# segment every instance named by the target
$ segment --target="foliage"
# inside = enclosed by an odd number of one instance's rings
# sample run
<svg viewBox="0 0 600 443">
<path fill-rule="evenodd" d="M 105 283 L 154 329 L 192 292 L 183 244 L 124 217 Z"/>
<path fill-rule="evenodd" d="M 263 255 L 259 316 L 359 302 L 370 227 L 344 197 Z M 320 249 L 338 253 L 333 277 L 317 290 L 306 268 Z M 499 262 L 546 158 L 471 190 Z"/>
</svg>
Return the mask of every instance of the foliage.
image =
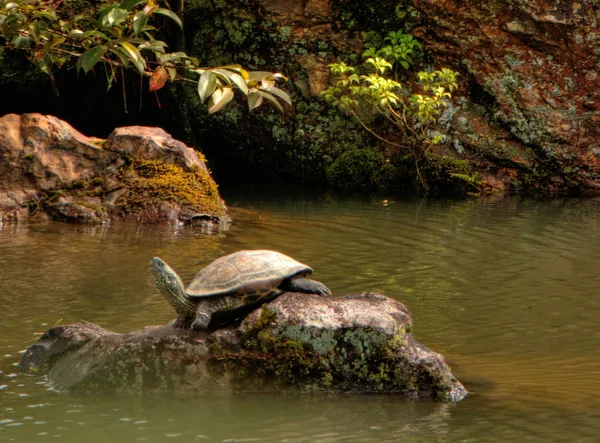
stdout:
<svg viewBox="0 0 600 443">
<path fill-rule="evenodd" d="M 432 144 L 440 143 L 441 137 L 429 137 L 428 131 L 435 122 L 451 97 L 452 91 L 457 88 L 457 72 L 447 68 L 430 72 L 422 71 L 417 73 L 417 91 L 412 91 L 405 83 L 401 83 L 398 68 L 408 69 L 420 54 L 421 46 L 412 35 L 399 32 L 389 32 L 384 41 L 385 45 L 381 48 L 367 48 L 363 55 L 365 61 L 362 71 L 342 62 L 329 65 L 333 79 L 333 85 L 321 93 L 327 102 L 351 114 L 370 132 L 381 140 L 401 149 L 408 149 L 414 158 L 418 178 L 426 188 L 426 184 L 419 171 L 419 160 Z M 399 133 L 396 134 L 403 144 L 396 143 L 375 133 L 360 115 L 366 109 L 372 109 L 389 121 Z"/>
<path fill-rule="evenodd" d="M 414 56 L 418 54 L 422 50 L 420 43 L 410 34 L 403 34 L 401 30 L 396 32 L 391 32 L 384 39 L 388 44 L 378 49 L 371 47 L 367 48 L 362 55 L 363 58 L 368 58 L 373 59 L 379 57 L 389 61 L 392 64 L 396 63 L 408 70 L 410 66 L 414 63 Z"/>
<path fill-rule="evenodd" d="M 0 0 L 0 61 L 5 50 L 24 51 L 30 61 L 53 79 L 54 70 L 67 67 L 74 62 L 77 69 L 87 73 L 102 64 L 105 70 L 109 87 L 119 80 L 123 81 L 126 70 L 133 70 L 148 78 L 148 91 L 156 91 L 164 87 L 167 81 L 195 82 L 198 86 L 198 93 L 202 102 L 208 100 L 209 113 L 218 112 L 234 98 L 234 90 L 240 91 L 246 96 L 250 110 L 257 108 L 266 100 L 282 112 L 281 101 L 291 104 L 291 99 L 286 92 L 275 86 L 278 79 L 287 80 L 283 75 L 264 71 L 249 72 L 240 65 L 231 65 L 207 68 L 199 66 L 199 61 L 183 52 L 168 53 L 166 42 L 157 39 L 158 30 L 153 24 L 155 16 L 163 16 L 181 26 L 181 18 L 171 10 L 160 6 L 152 0 L 125 0 L 121 3 L 109 4 L 100 11 L 96 20 L 85 14 L 73 15 L 67 2 L 51 0 Z"/>
<path fill-rule="evenodd" d="M 386 160 L 382 154 L 371 149 L 354 149 L 345 152 L 334 161 L 327 169 L 327 176 L 330 182 L 338 188 L 356 190 L 367 190 L 377 188 L 384 188 L 390 185 L 395 168 Z"/>
</svg>

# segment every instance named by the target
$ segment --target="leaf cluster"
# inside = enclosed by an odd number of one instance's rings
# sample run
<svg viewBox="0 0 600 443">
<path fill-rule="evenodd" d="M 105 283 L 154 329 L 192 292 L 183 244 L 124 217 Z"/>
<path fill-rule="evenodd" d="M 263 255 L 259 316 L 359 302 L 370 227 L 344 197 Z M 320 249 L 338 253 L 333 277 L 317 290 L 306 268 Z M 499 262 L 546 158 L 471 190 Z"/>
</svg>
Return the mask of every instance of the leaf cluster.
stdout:
<svg viewBox="0 0 600 443">
<path fill-rule="evenodd" d="M 380 48 L 376 48 L 372 47 L 368 48 L 363 52 L 362 57 L 369 59 L 384 59 L 390 62 L 390 64 L 397 64 L 408 70 L 414 63 L 414 58 L 421 54 L 422 48 L 420 43 L 410 34 L 405 34 L 400 31 L 395 32 L 390 32 L 383 41 L 389 43 Z"/>
<path fill-rule="evenodd" d="M 419 42 L 411 35 L 398 32 L 390 32 L 384 41 L 390 43 L 381 49 L 369 48 L 363 53 L 364 69 L 375 71 L 360 76 L 357 69 L 342 62 L 329 65 L 332 76 L 332 85 L 321 93 L 327 102 L 357 116 L 356 111 L 362 106 L 371 106 L 387 118 L 402 132 L 423 138 L 426 134 L 427 126 L 435 122 L 441 111 L 451 99 L 451 92 L 457 88 L 458 73 L 448 68 L 428 72 L 422 71 L 417 73 L 417 79 L 420 86 L 420 91 L 409 90 L 407 86 L 399 82 L 393 71 L 398 65 L 406 69 L 413 63 L 413 54 L 421 49 Z M 389 60 L 385 55 L 390 56 Z"/>
<path fill-rule="evenodd" d="M 276 107 L 282 113 L 283 109 L 278 99 L 290 105 L 292 104 L 290 96 L 283 90 L 275 86 L 278 79 L 286 79 L 282 74 L 263 71 L 247 71 L 239 65 L 229 65 L 214 69 L 196 69 L 200 74 L 198 85 L 198 93 L 202 102 L 209 100 L 208 113 L 217 112 L 234 98 L 233 87 L 238 88 L 247 98 L 248 106 L 250 111 L 260 106 L 266 100 Z"/>
<path fill-rule="evenodd" d="M 234 87 L 246 96 L 250 110 L 257 108 L 265 100 L 282 112 L 281 101 L 292 104 L 288 94 L 274 85 L 278 79 L 287 80 L 283 75 L 269 72 L 249 72 L 238 65 L 206 68 L 200 66 L 199 61 L 183 52 L 168 53 L 167 44 L 158 38 L 158 30 L 153 24 L 155 16 L 162 16 L 182 27 L 181 18 L 171 10 L 160 6 L 153 0 L 126 0 L 106 6 L 95 19 L 82 15 L 70 16 L 65 7 L 65 2 L 50 0 L 0 0 L 0 62 L 5 49 L 24 51 L 28 58 L 52 79 L 55 70 L 63 68 L 74 61 L 77 69 L 86 73 L 101 65 L 105 68 L 109 86 L 124 76 L 127 69 L 149 78 L 149 91 L 156 91 L 164 87 L 167 81 L 197 82 L 199 95 L 202 102 L 209 98 L 209 112 L 216 112 L 224 107 L 234 96 Z"/>
<path fill-rule="evenodd" d="M 320 94 L 329 103 L 351 114 L 372 134 L 383 141 L 400 148 L 408 148 L 414 157 L 418 176 L 418 159 L 429 146 L 438 143 L 441 137 L 428 137 L 428 128 L 436 122 L 440 114 L 452 98 L 452 93 L 457 87 L 458 73 L 448 68 L 430 71 L 421 71 L 417 73 L 417 88 L 412 89 L 399 81 L 397 67 L 408 69 L 414 62 L 414 57 L 421 51 L 421 45 L 412 35 L 400 32 L 390 32 L 384 40 L 387 44 L 381 48 L 369 48 L 363 53 L 364 65 L 358 69 L 341 62 L 328 65 L 332 75 L 332 85 Z M 412 141 L 406 146 L 399 145 L 380 136 L 359 117 L 360 110 L 365 107 L 373 109 L 386 118 L 403 135 L 402 139 Z"/>
</svg>

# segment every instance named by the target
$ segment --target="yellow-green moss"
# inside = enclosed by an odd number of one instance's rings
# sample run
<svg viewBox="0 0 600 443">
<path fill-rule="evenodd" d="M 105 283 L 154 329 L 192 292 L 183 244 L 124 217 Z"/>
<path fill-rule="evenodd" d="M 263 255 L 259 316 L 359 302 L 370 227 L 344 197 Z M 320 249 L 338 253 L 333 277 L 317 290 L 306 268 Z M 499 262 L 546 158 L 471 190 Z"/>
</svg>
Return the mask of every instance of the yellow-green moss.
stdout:
<svg viewBox="0 0 600 443">
<path fill-rule="evenodd" d="M 130 192 L 119 201 L 120 209 L 126 212 L 134 212 L 150 203 L 153 204 L 160 201 L 169 201 L 190 207 L 194 211 L 216 215 L 222 215 L 224 210 L 219 197 L 217 185 L 207 171 L 197 168 L 187 171 L 177 165 L 169 164 L 159 160 L 134 160 L 126 174 L 130 185 Z"/>
<path fill-rule="evenodd" d="M 105 143 L 106 143 L 106 140 L 100 139 L 94 139 L 93 141 L 92 139 L 92 144 L 99 148 L 103 148 Z"/>
</svg>

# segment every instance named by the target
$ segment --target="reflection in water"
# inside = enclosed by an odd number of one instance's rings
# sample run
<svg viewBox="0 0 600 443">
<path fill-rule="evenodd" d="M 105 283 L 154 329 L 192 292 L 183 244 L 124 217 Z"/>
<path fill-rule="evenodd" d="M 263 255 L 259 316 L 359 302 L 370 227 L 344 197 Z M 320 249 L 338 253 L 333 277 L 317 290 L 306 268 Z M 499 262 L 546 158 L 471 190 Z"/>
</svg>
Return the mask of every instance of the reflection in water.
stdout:
<svg viewBox="0 0 600 443">
<path fill-rule="evenodd" d="M 388 442 L 523 441 L 596 441 L 599 427 L 600 361 L 598 321 L 600 276 L 600 203 L 596 201 L 566 201 L 532 202 L 513 199 L 498 201 L 390 201 L 385 205 L 367 201 L 339 201 L 327 198 L 319 200 L 244 201 L 231 212 L 235 220 L 230 232 L 219 236 L 205 236 L 185 227 L 174 233 L 168 228 L 128 225 L 92 227 L 49 224 L 30 226 L 0 223 L 0 302 L 2 309 L 0 348 L 0 441 L 32 441 L 37 438 L 60 436 L 61 441 L 165 441 L 168 437 L 185 441 Z M 285 396 L 218 393 L 160 398 L 71 397 L 49 392 L 40 378 L 19 374 L 13 366 L 23 349 L 55 322 L 90 321 L 120 333 L 170 321 L 176 315 L 154 287 L 149 272 L 149 259 L 156 255 L 171 263 L 187 284 L 199 269 L 221 255 L 243 249 L 274 248 L 314 267 L 316 279 L 325 282 L 337 295 L 368 290 L 381 292 L 407 303 L 415 319 L 414 335 L 427 346 L 445 355 L 458 377 L 476 394 L 457 405 L 406 402 L 392 396 Z"/>
</svg>

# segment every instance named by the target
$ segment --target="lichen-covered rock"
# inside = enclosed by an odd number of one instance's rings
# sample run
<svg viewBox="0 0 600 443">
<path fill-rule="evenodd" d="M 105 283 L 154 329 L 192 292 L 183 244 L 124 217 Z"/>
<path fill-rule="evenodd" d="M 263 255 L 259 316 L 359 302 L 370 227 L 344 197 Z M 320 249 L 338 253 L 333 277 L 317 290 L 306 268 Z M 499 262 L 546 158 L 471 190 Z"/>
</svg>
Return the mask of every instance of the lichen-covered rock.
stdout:
<svg viewBox="0 0 600 443">
<path fill-rule="evenodd" d="M 589 2 L 549 2 L 541 0 L 446 1 L 418 0 L 414 4 L 426 18 L 415 34 L 425 42 L 425 50 L 437 60 L 436 65 L 448 64 L 462 68 L 466 75 L 460 81 L 468 87 L 470 99 L 455 116 L 451 131 L 457 147 L 473 160 L 496 187 L 533 188 L 543 192 L 594 191 L 600 190 L 600 77 L 597 72 L 600 61 L 600 23 L 598 19 L 598 7 Z M 480 105 L 481 113 L 474 113 L 473 102 Z"/>
<path fill-rule="evenodd" d="M 442 356 L 415 341 L 409 332 L 412 320 L 407 308 L 401 303 L 382 295 L 367 293 L 328 298 L 292 293 L 286 293 L 246 317 L 239 325 L 195 333 L 166 326 L 155 326 L 127 334 L 115 334 L 90 323 L 53 327 L 27 350 L 21 362 L 21 367 L 30 372 L 47 375 L 50 383 L 54 388 L 71 392 L 105 390 L 124 393 L 167 391 L 194 392 L 218 389 L 237 391 L 252 391 L 389 393 L 400 394 L 409 398 L 432 398 L 445 401 L 459 401 L 467 395 L 466 389 L 452 375 Z"/>
<path fill-rule="evenodd" d="M 202 160 L 194 150 L 174 139 L 162 129 L 136 126 L 116 129 L 106 141 L 85 136 L 58 118 L 37 114 L 10 114 L 0 118 L 0 219 L 15 220 L 30 218 L 47 218 L 78 223 L 104 223 L 115 220 L 126 219 L 149 223 L 197 223 L 209 231 L 219 230 L 227 225 L 228 219 L 225 208 L 219 197 L 216 185 Z"/>
</svg>

